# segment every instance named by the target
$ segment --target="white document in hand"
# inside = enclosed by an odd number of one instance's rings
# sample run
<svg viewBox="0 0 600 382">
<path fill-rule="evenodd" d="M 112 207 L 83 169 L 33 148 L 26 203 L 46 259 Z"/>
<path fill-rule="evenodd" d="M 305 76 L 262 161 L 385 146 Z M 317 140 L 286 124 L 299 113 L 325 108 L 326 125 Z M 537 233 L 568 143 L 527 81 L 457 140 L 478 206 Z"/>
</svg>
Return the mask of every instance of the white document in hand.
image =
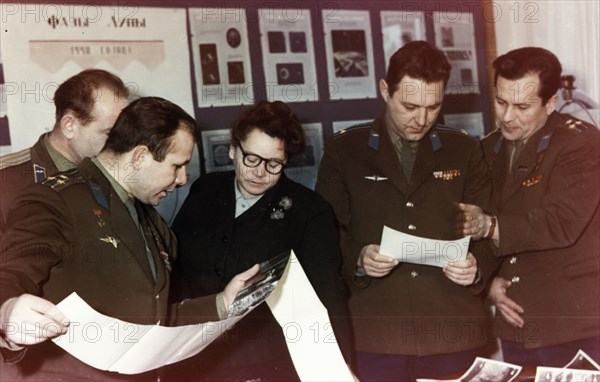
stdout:
<svg viewBox="0 0 600 382">
<path fill-rule="evenodd" d="M 282 329 L 285 336 L 288 348 L 297 373 L 302 381 L 354 381 L 352 374 L 346 364 L 337 343 L 326 308 L 322 304 L 304 272 L 294 253 L 292 252 L 286 269 L 275 289 L 266 301 Z"/>
<path fill-rule="evenodd" d="M 52 340 L 59 346 L 83 362 L 98 369 L 126 374 L 137 374 L 182 360 L 196 354 L 202 350 L 245 315 L 238 316 L 221 321 L 174 327 L 167 327 L 156 325 L 139 325 L 126 322 L 98 313 L 74 292 L 56 306 L 68 317 L 71 322 L 67 333 Z"/>
<path fill-rule="evenodd" d="M 410 235 L 384 226 L 381 240 L 380 251 L 381 254 L 398 260 L 404 262 L 434 266 L 443 268 L 449 263 L 466 259 L 470 240 L 470 235 L 458 240 L 439 240 L 431 239 Z"/>
</svg>

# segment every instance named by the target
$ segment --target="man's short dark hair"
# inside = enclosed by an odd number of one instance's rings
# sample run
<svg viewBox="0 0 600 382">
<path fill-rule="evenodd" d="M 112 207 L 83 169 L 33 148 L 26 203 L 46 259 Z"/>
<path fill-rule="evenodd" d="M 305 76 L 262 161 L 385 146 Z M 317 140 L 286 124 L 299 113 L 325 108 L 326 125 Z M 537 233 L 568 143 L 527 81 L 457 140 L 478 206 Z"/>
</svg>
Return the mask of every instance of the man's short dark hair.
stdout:
<svg viewBox="0 0 600 382">
<path fill-rule="evenodd" d="M 303 152 L 305 145 L 304 131 L 298 118 L 284 102 L 279 101 L 269 102 L 263 100 L 240 115 L 232 126 L 231 143 L 234 147 L 238 147 L 240 141 L 244 141 L 253 129 L 258 129 L 265 133 L 271 137 L 280 139 L 284 142 L 285 152 L 288 158 L 290 158 Z"/>
<path fill-rule="evenodd" d="M 190 132 L 191 136 L 195 139 L 196 127 L 195 120 L 180 107 L 169 101 L 158 97 L 142 97 L 132 102 L 124 108 L 117 119 L 113 128 L 110 133 L 103 150 L 110 151 L 118 155 L 123 154 L 138 146 L 146 145 L 156 161 L 162 162 L 171 149 L 173 138 L 177 131 L 182 128 Z"/>
<path fill-rule="evenodd" d="M 100 97 L 101 91 L 105 89 L 112 91 L 117 98 L 115 102 L 120 99 L 129 97 L 129 91 L 121 79 L 112 73 L 99 69 L 87 69 L 69 78 L 58 87 L 54 95 L 56 125 L 69 110 L 80 120 L 83 125 L 90 123 L 93 119 L 91 114 L 95 103 Z"/>
<path fill-rule="evenodd" d="M 429 83 L 442 81 L 446 87 L 450 74 L 451 66 L 443 52 L 426 41 L 413 41 L 406 44 L 395 52 L 390 58 L 386 78 L 386 82 L 388 86 L 388 92 L 391 97 L 397 89 L 401 80 L 406 76 Z"/>
<path fill-rule="evenodd" d="M 540 89 L 538 89 L 538 95 L 542 100 L 543 106 L 557 92 L 561 84 L 561 77 L 562 67 L 557 57 L 551 52 L 545 49 L 537 47 L 526 47 L 513 50 L 495 59 L 492 65 L 495 70 L 494 83 L 495 85 L 499 76 L 511 80 L 517 80 L 528 74 L 537 74 L 540 81 Z"/>
</svg>

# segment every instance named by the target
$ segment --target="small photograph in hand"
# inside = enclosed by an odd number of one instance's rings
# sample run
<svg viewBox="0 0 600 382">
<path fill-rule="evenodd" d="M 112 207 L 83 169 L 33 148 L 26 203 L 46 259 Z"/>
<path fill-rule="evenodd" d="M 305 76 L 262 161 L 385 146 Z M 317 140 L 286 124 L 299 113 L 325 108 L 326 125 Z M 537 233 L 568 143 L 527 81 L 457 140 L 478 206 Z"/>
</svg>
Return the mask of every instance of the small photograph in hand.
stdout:
<svg viewBox="0 0 600 382">
<path fill-rule="evenodd" d="M 270 259 L 259 264 L 260 268 L 257 274 L 246 282 L 246 286 L 237 295 L 229 310 L 229 317 L 233 317 L 243 315 L 250 309 L 256 306 L 265 300 L 275 288 L 285 269 L 292 250 L 288 250 Z"/>
</svg>

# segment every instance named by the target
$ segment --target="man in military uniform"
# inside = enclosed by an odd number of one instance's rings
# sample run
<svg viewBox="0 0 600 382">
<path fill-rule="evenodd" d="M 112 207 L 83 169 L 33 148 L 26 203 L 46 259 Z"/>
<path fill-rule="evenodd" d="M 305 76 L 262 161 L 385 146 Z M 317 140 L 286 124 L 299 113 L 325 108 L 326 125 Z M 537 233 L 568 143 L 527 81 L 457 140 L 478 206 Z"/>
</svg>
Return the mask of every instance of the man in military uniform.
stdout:
<svg viewBox="0 0 600 382">
<path fill-rule="evenodd" d="M 41 135 L 38 141 L 30 148 L 0 157 L 0 234 L 4 229 L 7 214 L 14 200 L 28 184 L 38 182 L 55 173 L 72 169 L 86 157 L 97 155 L 104 145 L 108 135 L 119 113 L 127 104 L 128 90 L 120 78 L 106 71 L 97 69 L 87 69 L 68 79 L 57 88 L 54 97 L 56 116 L 55 124 L 52 131 Z"/>
<path fill-rule="evenodd" d="M 387 105 L 385 112 L 371 124 L 351 129 L 335 136 L 327 142 L 317 181 L 317 189 L 333 206 L 339 222 L 343 257 L 343 275 L 351 287 L 350 307 L 357 347 L 357 368 L 359 379 L 366 381 L 412 380 L 418 378 L 437 378 L 466 370 L 486 343 L 486 313 L 483 301 L 481 276 L 485 276 L 488 261 L 482 260 L 484 246 L 476 245 L 466 260 L 451 264 L 444 268 L 398 262 L 378 253 L 383 225 L 417 236 L 443 240 L 457 239 L 461 236 L 457 224 L 460 214 L 456 206 L 461 201 L 486 203 L 489 193 L 479 141 L 460 132 L 434 126 L 441 107 L 445 87 L 449 77 L 450 66 L 443 53 L 425 41 L 407 43 L 391 57 L 386 79 L 380 81 L 380 92 Z"/>
<path fill-rule="evenodd" d="M 104 372 L 90 367 L 64 351 L 48 339 L 65 333 L 71 324 L 55 305 L 73 292 L 77 292 L 84 300 L 100 313 L 133 323 L 170 325 L 213 321 L 226 316 L 228 307 L 246 280 L 258 271 L 258 265 L 235 277 L 221 294 L 188 300 L 169 306 L 170 265 L 176 252 L 176 239 L 168 226 L 151 205 L 157 205 L 169 192 L 186 183 L 186 165 L 190 161 L 195 140 L 195 121 L 179 107 L 161 98 L 147 97 L 136 100 L 123 110 L 108 138 L 106 146 L 98 156 L 84 159 L 77 168 L 51 176 L 40 183 L 31 184 L 16 198 L 14 208 L 8 213 L 7 232 L 2 244 L 2 261 L 0 265 L 0 354 L 4 363 L 0 365 L 0 380 L 64 380 L 68 381 L 95 380 L 110 381 L 126 379 L 117 373 Z M 154 372 L 125 378 L 127 379 L 157 380 Z"/>
<path fill-rule="evenodd" d="M 482 226 L 488 236 L 496 240 L 502 264 L 490 288 L 490 296 L 497 309 L 496 326 L 501 338 L 505 361 L 527 366 L 564 366 L 580 348 L 596 360 L 600 360 L 600 241 L 599 201 L 600 197 L 600 131 L 568 115 L 559 114 L 555 109 L 561 78 L 561 65 L 554 54 L 542 48 L 528 47 L 510 51 L 494 60 L 496 93 L 495 108 L 499 128 L 482 141 L 493 184 L 493 212 L 487 215 L 477 206 L 461 205 L 466 214 L 465 232 L 476 233 Z"/>
</svg>

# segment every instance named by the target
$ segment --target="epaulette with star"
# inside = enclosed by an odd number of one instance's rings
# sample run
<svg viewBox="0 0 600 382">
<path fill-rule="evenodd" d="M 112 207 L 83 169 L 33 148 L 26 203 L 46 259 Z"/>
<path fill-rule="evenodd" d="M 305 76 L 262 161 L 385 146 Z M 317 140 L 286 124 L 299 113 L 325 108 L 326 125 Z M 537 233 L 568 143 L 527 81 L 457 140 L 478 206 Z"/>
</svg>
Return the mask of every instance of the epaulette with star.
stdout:
<svg viewBox="0 0 600 382">
<path fill-rule="evenodd" d="M 339 137 L 351 132 L 360 131 L 366 128 L 370 128 L 372 126 L 372 122 L 365 122 L 367 123 L 362 123 L 350 126 L 350 127 L 345 128 L 341 129 L 333 134 L 332 137 Z"/>
<path fill-rule="evenodd" d="M 456 128 L 440 124 L 436 124 L 435 127 L 437 129 L 441 131 L 453 133 L 457 133 L 463 135 L 468 135 L 467 131 L 463 129 Z"/>
<path fill-rule="evenodd" d="M 591 127 L 590 126 L 590 125 L 580 120 L 570 116 L 571 115 L 567 115 L 568 118 L 565 121 L 565 127 L 570 130 L 577 134 L 578 134 Z"/>
<path fill-rule="evenodd" d="M 76 168 L 67 171 L 58 173 L 45 179 L 41 183 L 51 188 L 56 191 L 59 191 L 66 187 L 70 185 L 81 183 L 85 183 L 85 179 L 83 177 Z"/>
</svg>

